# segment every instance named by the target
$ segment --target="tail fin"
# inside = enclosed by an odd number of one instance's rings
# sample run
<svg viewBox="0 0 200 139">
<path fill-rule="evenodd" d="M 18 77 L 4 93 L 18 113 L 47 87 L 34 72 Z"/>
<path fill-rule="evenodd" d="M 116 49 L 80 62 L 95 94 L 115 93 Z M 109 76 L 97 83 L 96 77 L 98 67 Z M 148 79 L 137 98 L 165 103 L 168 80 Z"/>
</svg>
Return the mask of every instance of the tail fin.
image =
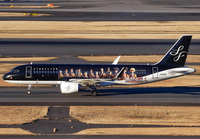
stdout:
<svg viewBox="0 0 200 139">
<path fill-rule="evenodd" d="M 188 50 L 192 36 L 190 35 L 185 35 L 181 37 L 171 48 L 165 55 L 158 63 L 155 64 L 158 65 L 163 65 L 167 66 L 182 67 L 186 64 L 185 63 L 187 56 Z"/>
</svg>

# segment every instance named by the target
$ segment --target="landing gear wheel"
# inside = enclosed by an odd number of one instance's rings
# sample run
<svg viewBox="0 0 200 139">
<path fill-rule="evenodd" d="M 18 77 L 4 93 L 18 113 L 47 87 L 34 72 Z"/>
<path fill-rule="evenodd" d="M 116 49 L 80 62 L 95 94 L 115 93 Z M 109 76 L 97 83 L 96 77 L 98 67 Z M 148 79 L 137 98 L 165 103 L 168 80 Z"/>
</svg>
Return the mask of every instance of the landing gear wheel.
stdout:
<svg viewBox="0 0 200 139">
<path fill-rule="evenodd" d="M 97 91 L 92 91 L 91 94 L 93 96 L 97 96 Z"/>
<path fill-rule="evenodd" d="M 28 91 L 27 92 L 29 96 L 31 93 L 31 85 L 28 85 Z"/>
<path fill-rule="evenodd" d="M 92 97 L 93 96 L 97 96 L 97 90 L 95 86 L 90 86 L 91 92 Z"/>
<path fill-rule="evenodd" d="M 29 96 L 31 93 L 31 91 L 26 92 L 28 93 Z"/>
</svg>

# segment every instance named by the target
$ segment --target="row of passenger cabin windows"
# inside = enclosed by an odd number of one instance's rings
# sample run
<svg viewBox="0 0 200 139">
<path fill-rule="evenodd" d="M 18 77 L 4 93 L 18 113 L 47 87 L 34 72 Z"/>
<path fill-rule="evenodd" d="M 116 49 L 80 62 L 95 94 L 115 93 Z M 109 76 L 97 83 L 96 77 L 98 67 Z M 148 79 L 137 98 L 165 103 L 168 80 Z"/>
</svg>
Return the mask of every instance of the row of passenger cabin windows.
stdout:
<svg viewBox="0 0 200 139">
<path fill-rule="evenodd" d="M 33 68 L 33 74 L 58 74 L 58 68 Z"/>
<path fill-rule="evenodd" d="M 59 74 L 58 68 L 33 68 L 33 74 Z M 146 70 L 136 70 L 135 74 L 145 75 L 146 74 Z M 129 73 L 130 72 L 126 73 L 129 74 Z"/>
<path fill-rule="evenodd" d="M 135 74 L 144 75 L 146 74 L 146 70 L 136 70 Z"/>
</svg>

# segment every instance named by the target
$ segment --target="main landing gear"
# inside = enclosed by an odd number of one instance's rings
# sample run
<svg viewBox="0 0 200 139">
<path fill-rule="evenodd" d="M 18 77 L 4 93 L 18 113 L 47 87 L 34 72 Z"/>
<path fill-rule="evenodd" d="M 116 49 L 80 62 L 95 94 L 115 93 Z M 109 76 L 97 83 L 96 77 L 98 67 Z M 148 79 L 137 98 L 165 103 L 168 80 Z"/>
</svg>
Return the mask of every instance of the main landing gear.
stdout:
<svg viewBox="0 0 200 139">
<path fill-rule="evenodd" d="M 27 92 L 29 96 L 31 93 L 31 85 L 28 85 L 28 92 Z"/>
<path fill-rule="evenodd" d="M 93 85 L 91 88 L 91 95 L 93 96 L 97 96 L 98 95 L 97 90 Z"/>
</svg>

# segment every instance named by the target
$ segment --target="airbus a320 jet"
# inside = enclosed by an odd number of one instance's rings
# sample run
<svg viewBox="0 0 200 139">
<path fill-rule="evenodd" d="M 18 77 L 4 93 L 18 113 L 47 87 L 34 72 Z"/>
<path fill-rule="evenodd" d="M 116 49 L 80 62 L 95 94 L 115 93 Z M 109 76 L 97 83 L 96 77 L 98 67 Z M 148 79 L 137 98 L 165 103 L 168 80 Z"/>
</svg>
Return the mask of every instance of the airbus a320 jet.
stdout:
<svg viewBox="0 0 200 139">
<path fill-rule="evenodd" d="M 188 50 L 192 36 L 190 35 L 185 35 L 180 38 L 171 48 L 160 61 L 155 64 L 151 65 L 118 65 L 117 63 L 120 57 L 111 65 L 96 64 L 33 64 L 23 65 L 16 67 L 12 70 L 4 75 L 3 78 L 6 82 L 18 84 L 23 84 L 28 85 L 28 94 L 32 93 L 31 92 L 31 85 L 59 85 L 61 93 L 74 93 L 84 89 L 91 89 L 91 94 L 96 97 L 97 93 L 97 87 L 101 86 L 120 85 L 134 85 L 150 83 L 177 77 L 192 73 L 196 71 L 194 68 L 184 66 L 188 52 Z"/>
</svg>

